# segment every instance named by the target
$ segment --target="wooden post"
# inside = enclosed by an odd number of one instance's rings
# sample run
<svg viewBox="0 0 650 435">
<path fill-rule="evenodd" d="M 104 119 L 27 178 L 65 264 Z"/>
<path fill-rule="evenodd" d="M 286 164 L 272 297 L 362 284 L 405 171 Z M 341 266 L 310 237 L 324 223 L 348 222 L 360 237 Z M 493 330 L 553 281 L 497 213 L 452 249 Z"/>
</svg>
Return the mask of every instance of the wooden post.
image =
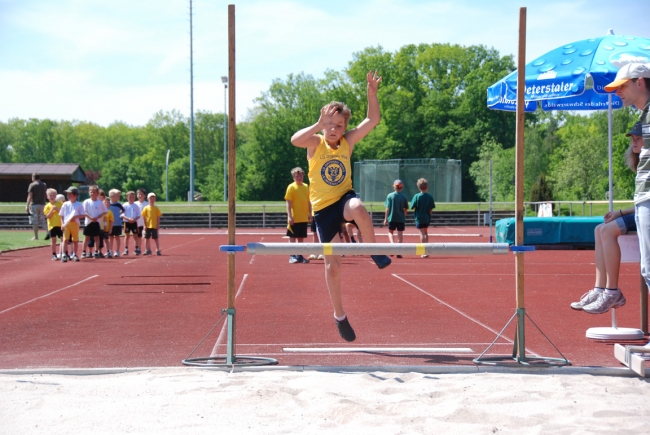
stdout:
<svg viewBox="0 0 650 435">
<path fill-rule="evenodd" d="M 236 211 L 236 149 L 235 145 L 236 131 L 235 91 L 236 87 L 235 60 L 235 5 L 231 4 L 228 7 L 228 50 L 229 64 L 228 68 L 229 80 L 228 148 L 229 152 L 228 167 L 229 172 L 228 189 L 228 241 L 229 245 L 235 245 Z M 229 323 L 228 338 L 227 364 L 233 364 L 235 357 L 235 333 L 236 329 L 235 318 L 235 252 L 229 252 L 227 264 L 228 268 L 227 308 Z"/>
<path fill-rule="evenodd" d="M 524 189 L 524 139 L 525 105 L 524 101 L 525 77 L 526 22 L 526 8 L 520 8 L 519 25 L 519 40 L 518 63 L 517 90 L 516 125 L 516 190 L 515 194 L 516 212 L 516 231 L 515 245 L 524 245 L 524 227 L 523 223 L 524 215 L 523 201 Z M 523 254 L 516 254 L 516 271 L 517 308 L 524 308 L 524 258 Z"/>
<path fill-rule="evenodd" d="M 515 200 L 516 212 L 515 245 L 524 245 L 524 240 L 524 159 L 524 138 L 525 116 L 525 104 L 524 100 L 525 80 L 526 40 L 526 7 L 521 7 L 519 17 L 519 25 L 517 91 L 516 122 L 516 183 Z M 525 312 L 524 295 L 524 253 L 515 253 L 516 265 L 516 297 L 517 311 L 519 318 L 517 333 L 518 342 L 516 347 L 519 359 L 525 360 L 525 349 L 523 324 Z"/>
<path fill-rule="evenodd" d="M 236 87 L 235 64 L 235 5 L 230 4 L 228 8 L 229 68 L 228 66 L 229 80 L 229 110 L 228 119 L 229 123 L 228 132 L 228 146 L 229 152 L 228 167 L 229 171 L 228 194 L 228 242 L 231 246 L 236 244 L 235 237 L 236 220 L 235 209 L 236 205 L 235 201 L 236 197 L 236 167 L 235 163 L 236 159 L 235 141 L 236 133 L 235 92 Z M 228 255 L 228 308 L 234 308 L 235 298 L 235 255 Z"/>
</svg>

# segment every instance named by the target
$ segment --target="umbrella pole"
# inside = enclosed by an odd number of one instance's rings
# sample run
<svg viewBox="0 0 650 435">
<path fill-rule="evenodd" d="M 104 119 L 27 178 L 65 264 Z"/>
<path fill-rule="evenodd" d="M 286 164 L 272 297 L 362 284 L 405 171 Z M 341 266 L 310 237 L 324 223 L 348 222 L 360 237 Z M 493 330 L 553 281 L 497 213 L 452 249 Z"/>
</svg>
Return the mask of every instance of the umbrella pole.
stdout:
<svg viewBox="0 0 650 435">
<path fill-rule="evenodd" d="M 563 358 L 535 357 L 527 357 L 525 346 L 525 317 L 529 319 L 549 342 L 548 338 L 543 334 L 526 313 L 524 295 L 524 251 L 515 251 L 516 297 L 516 311 L 501 332 L 497 336 L 493 343 L 478 357 L 473 361 L 478 364 L 515 363 L 525 365 L 533 364 L 543 366 L 558 366 L 570 364 L 568 360 L 558 351 Z M 524 96 L 525 82 L 526 34 L 526 7 L 521 7 L 519 15 L 519 40 L 517 82 L 516 131 L 516 150 L 515 231 L 515 246 L 524 246 L 524 144 L 525 110 Z M 517 318 L 513 351 L 511 356 L 505 356 L 483 357 L 515 318 Z M 551 343 L 556 350 L 558 349 Z"/>
<path fill-rule="evenodd" d="M 613 211 L 613 150 L 612 137 L 613 123 L 612 118 L 613 114 L 612 101 L 612 95 L 610 92 L 608 95 L 608 159 L 609 195 L 609 212 Z"/>
</svg>

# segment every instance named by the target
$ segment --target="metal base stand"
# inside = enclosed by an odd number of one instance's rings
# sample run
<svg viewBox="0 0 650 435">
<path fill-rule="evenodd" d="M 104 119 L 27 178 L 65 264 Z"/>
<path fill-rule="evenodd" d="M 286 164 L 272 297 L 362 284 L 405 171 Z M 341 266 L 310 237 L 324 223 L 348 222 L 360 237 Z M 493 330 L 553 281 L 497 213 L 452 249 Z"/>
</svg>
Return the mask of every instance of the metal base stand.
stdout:
<svg viewBox="0 0 650 435">
<path fill-rule="evenodd" d="M 215 325 L 199 344 L 182 363 L 189 366 L 195 366 L 216 368 L 223 367 L 246 367 L 251 366 L 274 365 L 279 363 L 276 359 L 263 357 L 235 355 L 235 322 L 236 308 L 229 309 L 222 309 L 222 316 Z M 196 350 L 223 320 L 227 315 L 227 351 L 226 355 L 219 355 L 207 357 L 203 357 L 189 358 Z"/>
<path fill-rule="evenodd" d="M 599 327 L 589 328 L 586 332 L 586 337 L 591 339 L 612 340 L 631 340 L 642 339 L 644 338 L 644 334 L 642 330 L 634 328 L 620 328 L 617 326 L 616 315 L 616 310 L 612 308 L 612 327 Z"/>
<path fill-rule="evenodd" d="M 532 320 L 526 312 L 525 308 L 517 308 L 513 315 L 494 340 L 483 353 L 472 361 L 476 364 L 495 365 L 514 367 L 530 366 L 541 367 L 552 367 L 572 365 Z M 562 358 L 527 356 L 525 352 L 525 326 L 524 321 L 526 317 L 554 348 Z M 503 355 L 499 356 L 483 357 L 492 347 L 515 318 L 517 318 L 517 327 L 516 329 L 512 355 Z"/>
</svg>

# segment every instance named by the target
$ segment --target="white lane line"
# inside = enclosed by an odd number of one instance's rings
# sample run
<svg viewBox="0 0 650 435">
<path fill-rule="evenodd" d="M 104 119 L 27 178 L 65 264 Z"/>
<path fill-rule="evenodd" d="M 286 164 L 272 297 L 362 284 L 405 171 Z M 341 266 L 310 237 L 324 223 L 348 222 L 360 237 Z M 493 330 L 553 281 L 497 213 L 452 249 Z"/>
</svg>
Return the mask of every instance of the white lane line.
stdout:
<svg viewBox="0 0 650 435">
<path fill-rule="evenodd" d="M 33 299 L 10 308 L 0 311 L 0 314 L 2 314 L 9 311 L 14 309 L 25 305 L 35 301 L 49 296 L 59 292 L 78 285 L 90 280 L 99 276 L 100 275 L 95 275 L 78 282 L 62 288 L 54 291 L 50 293 Z"/>
<path fill-rule="evenodd" d="M 416 289 L 421 292 L 429 296 L 435 300 L 453 310 L 462 316 L 473 322 L 494 333 L 496 337 L 500 333 L 497 331 L 477 320 L 447 303 L 424 290 L 412 283 L 395 274 L 391 274 L 395 277 L 408 284 Z M 509 338 L 502 334 L 501 337 L 510 343 L 514 344 L 513 340 Z M 533 356 L 537 357 L 540 355 L 527 347 L 526 350 L 528 350 Z"/>
<path fill-rule="evenodd" d="M 210 357 L 215 357 L 217 354 L 217 349 L 220 344 L 224 341 L 226 335 L 227 327 L 227 318 L 224 322 L 217 340 L 211 352 Z M 247 278 L 248 274 L 244 274 L 242 281 L 237 292 L 235 296 L 235 301 L 243 289 L 244 284 Z"/>
<path fill-rule="evenodd" d="M 496 335 L 500 332 L 493 329 L 474 318 L 456 308 L 424 290 L 414 284 L 395 274 L 391 275 L 413 287 L 419 291 L 427 295 L 443 305 L 451 309 L 467 319 L 479 325 L 488 330 Z M 511 343 L 515 343 L 512 340 L 502 335 L 504 339 Z"/>
<path fill-rule="evenodd" d="M 255 258 L 255 254 L 253 254 L 249 263 L 249 264 L 253 264 Z M 265 241 L 264 240 L 264 237 L 262 237 L 260 241 L 261 242 Z"/>
<path fill-rule="evenodd" d="M 474 353 L 471 348 L 418 348 L 396 347 L 337 347 L 309 348 L 302 347 L 300 348 L 283 348 L 283 352 L 304 353 L 343 353 L 366 352 L 408 353 L 443 353 L 447 354 L 456 353 Z"/>
<path fill-rule="evenodd" d="M 126 265 L 134 262 L 138 260 L 138 258 L 135 258 L 135 259 L 125 262 L 124 265 Z"/>
<path fill-rule="evenodd" d="M 166 248 L 166 251 L 168 251 L 176 248 L 182 246 L 199 241 L 204 239 L 204 237 L 201 237 L 201 238 L 193 240 L 188 242 L 173 246 L 174 247 Z"/>
</svg>

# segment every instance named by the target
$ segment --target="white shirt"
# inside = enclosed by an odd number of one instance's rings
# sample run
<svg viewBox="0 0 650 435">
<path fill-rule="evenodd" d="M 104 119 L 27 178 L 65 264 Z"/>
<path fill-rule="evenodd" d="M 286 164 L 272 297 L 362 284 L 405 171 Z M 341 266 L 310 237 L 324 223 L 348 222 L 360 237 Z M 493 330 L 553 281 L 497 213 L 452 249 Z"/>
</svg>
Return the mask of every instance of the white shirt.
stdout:
<svg viewBox="0 0 650 435">
<path fill-rule="evenodd" d="M 107 209 L 105 205 L 102 201 L 98 199 L 93 201 L 90 197 L 83 202 L 83 207 L 84 213 L 92 217 L 92 218 L 96 218 L 103 213 L 107 213 Z M 85 221 L 85 225 L 88 226 L 92 222 L 88 216 L 86 216 Z"/>
<path fill-rule="evenodd" d="M 140 212 L 140 216 L 142 211 L 147 205 L 148 207 L 149 203 L 149 202 L 145 200 L 145 201 L 142 202 L 138 201 L 134 202 L 139 206 Z M 144 220 L 141 216 L 138 220 L 138 227 L 144 227 Z"/>
<path fill-rule="evenodd" d="M 72 221 L 79 223 L 79 217 L 84 216 L 85 212 L 82 204 L 76 201 L 74 202 L 66 201 L 62 206 L 60 212 L 59 210 L 59 215 L 62 221 L 62 225 L 66 225 Z"/>
<path fill-rule="evenodd" d="M 141 218 L 141 213 L 140 208 L 137 203 L 132 203 L 134 204 L 125 203 L 127 204 L 123 204 L 124 211 L 121 216 L 126 217 L 130 219 L 137 219 Z"/>
</svg>

